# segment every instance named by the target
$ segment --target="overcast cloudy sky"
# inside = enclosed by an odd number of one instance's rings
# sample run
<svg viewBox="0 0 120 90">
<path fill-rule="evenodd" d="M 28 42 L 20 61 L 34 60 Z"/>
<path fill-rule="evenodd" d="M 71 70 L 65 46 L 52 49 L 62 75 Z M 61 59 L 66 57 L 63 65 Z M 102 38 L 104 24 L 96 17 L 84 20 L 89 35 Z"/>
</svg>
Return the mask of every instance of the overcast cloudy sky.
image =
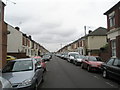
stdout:
<svg viewBox="0 0 120 90">
<path fill-rule="evenodd" d="M 120 0 L 7 0 L 7 4 L 5 8 L 5 21 L 9 24 L 15 27 L 15 26 L 19 26 L 22 32 L 28 34 L 26 35 L 31 35 L 34 40 L 38 42 L 50 51 L 56 51 L 61 48 L 61 43 L 63 47 L 65 45 L 66 45 L 76 40 L 84 35 L 84 26 L 87 26 L 87 32 L 90 28 L 90 30 L 94 30 L 99 27 L 107 27 L 106 16 L 102 14 L 105 12 L 117 3 Z M 5 2 L 6 4 L 6 0 L 2 0 Z M 11 3 L 13 2 L 17 3 L 15 4 Z"/>
</svg>

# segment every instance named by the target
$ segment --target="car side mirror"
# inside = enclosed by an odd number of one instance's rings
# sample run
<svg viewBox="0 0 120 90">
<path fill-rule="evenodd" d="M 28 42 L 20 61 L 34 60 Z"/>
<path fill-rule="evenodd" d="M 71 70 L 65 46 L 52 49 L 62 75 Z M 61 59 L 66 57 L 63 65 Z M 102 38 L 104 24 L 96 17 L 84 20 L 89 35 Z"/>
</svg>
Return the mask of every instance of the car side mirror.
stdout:
<svg viewBox="0 0 120 90">
<path fill-rule="evenodd" d="M 39 65 L 36 67 L 36 70 L 39 69 L 43 68 L 41 67 L 43 66 Z"/>
</svg>

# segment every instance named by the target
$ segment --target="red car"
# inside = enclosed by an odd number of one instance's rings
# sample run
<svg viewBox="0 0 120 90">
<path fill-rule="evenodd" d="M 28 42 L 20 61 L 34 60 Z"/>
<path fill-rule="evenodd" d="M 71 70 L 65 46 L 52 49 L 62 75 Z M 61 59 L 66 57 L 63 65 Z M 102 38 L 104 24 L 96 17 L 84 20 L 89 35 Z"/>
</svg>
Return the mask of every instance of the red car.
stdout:
<svg viewBox="0 0 120 90">
<path fill-rule="evenodd" d="M 101 69 L 101 65 L 104 63 L 99 59 L 101 58 L 97 59 L 99 58 L 95 56 L 86 56 L 84 60 L 82 62 L 81 67 L 82 69 L 85 68 L 89 71 L 100 71 Z"/>
<path fill-rule="evenodd" d="M 45 72 L 46 70 L 46 64 L 44 60 L 39 56 L 36 56 L 32 58 L 35 58 L 38 62 L 39 60 L 39 62 L 44 70 Z"/>
</svg>

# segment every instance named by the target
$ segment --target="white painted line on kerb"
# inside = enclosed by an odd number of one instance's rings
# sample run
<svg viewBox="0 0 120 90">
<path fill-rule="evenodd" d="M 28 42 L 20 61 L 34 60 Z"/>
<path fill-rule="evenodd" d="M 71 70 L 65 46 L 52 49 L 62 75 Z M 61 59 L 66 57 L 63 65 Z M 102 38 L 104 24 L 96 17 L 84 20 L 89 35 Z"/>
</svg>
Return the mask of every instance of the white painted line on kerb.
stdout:
<svg viewBox="0 0 120 90">
<path fill-rule="evenodd" d="M 94 76 L 95 78 L 99 79 L 101 79 L 96 76 Z"/>
<path fill-rule="evenodd" d="M 105 83 L 109 85 L 112 87 L 113 87 L 115 86 L 108 82 Z"/>
</svg>

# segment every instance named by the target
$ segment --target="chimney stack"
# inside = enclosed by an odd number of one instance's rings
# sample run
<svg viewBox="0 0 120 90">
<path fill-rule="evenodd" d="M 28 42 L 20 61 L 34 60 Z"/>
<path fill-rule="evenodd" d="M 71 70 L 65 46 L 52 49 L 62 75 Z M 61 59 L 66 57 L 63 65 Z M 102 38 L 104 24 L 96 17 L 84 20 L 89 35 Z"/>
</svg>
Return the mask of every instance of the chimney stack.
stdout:
<svg viewBox="0 0 120 90">
<path fill-rule="evenodd" d="M 15 27 L 15 30 L 16 28 L 19 32 L 20 28 L 19 27 Z"/>
<path fill-rule="evenodd" d="M 89 30 L 89 35 L 92 31 L 93 30 Z"/>
</svg>

